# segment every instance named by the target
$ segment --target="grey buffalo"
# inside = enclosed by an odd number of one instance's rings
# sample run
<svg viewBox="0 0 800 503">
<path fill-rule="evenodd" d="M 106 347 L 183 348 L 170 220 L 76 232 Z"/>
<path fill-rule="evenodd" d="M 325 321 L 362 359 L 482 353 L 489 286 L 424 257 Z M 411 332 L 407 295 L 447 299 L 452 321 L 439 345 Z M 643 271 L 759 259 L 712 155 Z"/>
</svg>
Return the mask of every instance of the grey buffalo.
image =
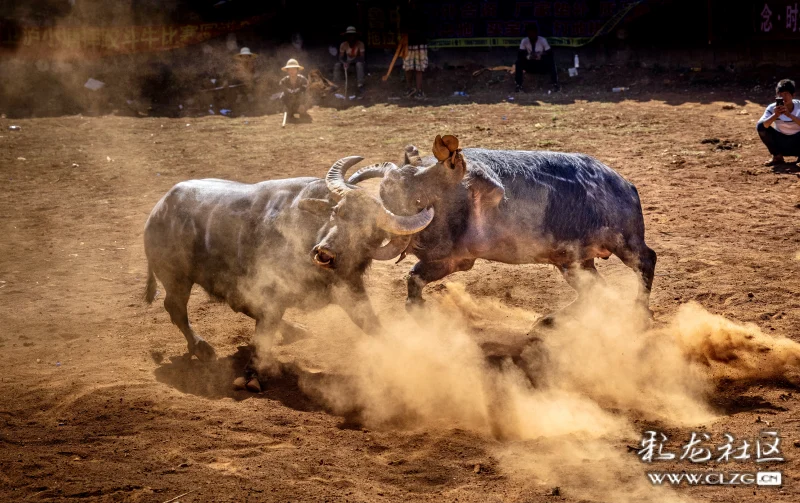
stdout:
<svg viewBox="0 0 800 503">
<path fill-rule="evenodd" d="M 386 207 L 398 214 L 411 214 L 428 207 L 435 209 L 435 218 L 424 231 L 414 236 L 407 251 L 419 259 L 408 277 L 408 304 L 422 303 L 422 287 L 454 272 L 469 270 L 478 258 L 513 264 L 546 263 L 557 267 L 571 286 L 578 291 L 582 278 L 599 279 L 593 260 L 616 255 L 642 278 L 638 301 L 648 309 L 657 254 L 646 245 L 642 209 L 636 188 L 608 166 L 587 155 L 537 151 L 488 150 L 475 148 L 459 149 L 457 138 L 449 136 L 435 138 L 433 156 L 422 159 L 414 146 L 407 147 L 402 168 L 386 163 L 358 170 L 349 180 L 352 184 L 367 178 L 382 177 L 380 193 Z M 579 269 L 591 274 L 582 276 Z"/>
<path fill-rule="evenodd" d="M 290 307 L 317 308 L 333 303 L 340 305 L 354 322 L 366 332 L 373 333 L 379 329 L 379 323 L 366 295 L 363 277 L 372 260 L 391 260 L 408 246 L 411 235 L 425 228 L 433 218 L 433 210 L 425 209 L 412 216 L 397 216 L 385 209 L 377 199 L 357 187 L 345 183 L 344 175 L 347 169 L 361 161 L 362 157 L 347 157 L 334 163 L 324 180 L 310 177 L 276 180 L 247 184 L 215 179 L 195 180 L 178 183 L 156 204 L 145 225 L 144 240 L 148 271 L 145 300 L 152 303 L 156 295 L 156 277 L 165 289 L 164 305 L 174 323 L 185 336 L 190 354 L 204 361 L 215 358 L 215 349 L 192 329 L 187 314 L 187 305 L 193 284 L 198 284 L 212 296 L 226 302 L 232 309 L 256 320 L 256 337 L 271 341 L 276 331 L 292 332 L 292 328 L 281 320 L 285 310 Z M 251 372 L 248 388 L 260 389 Z"/>
</svg>

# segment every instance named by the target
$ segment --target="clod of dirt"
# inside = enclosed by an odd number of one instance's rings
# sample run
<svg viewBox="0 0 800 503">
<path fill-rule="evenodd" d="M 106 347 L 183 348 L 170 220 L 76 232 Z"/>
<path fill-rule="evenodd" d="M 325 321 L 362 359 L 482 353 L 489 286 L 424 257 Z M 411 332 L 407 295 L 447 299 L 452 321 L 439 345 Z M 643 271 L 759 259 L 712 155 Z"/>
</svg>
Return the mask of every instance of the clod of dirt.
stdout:
<svg viewBox="0 0 800 503">
<path fill-rule="evenodd" d="M 708 138 L 701 140 L 700 144 L 719 144 L 721 140 L 717 138 Z"/>
<path fill-rule="evenodd" d="M 481 469 L 481 465 L 479 464 L 475 464 L 473 470 L 473 472 L 477 474 L 480 473 Z"/>
<path fill-rule="evenodd" d="M 549 494 L 551 496 L 559 496 L 561 495 L 560 491 L 560 487 L 557 486 L 552 488 Z"/>
<path fill-rule="evenodd" d="M 727 105 L 723 105 L 722 108 L 724 110 L 732 110 L 736 109 L 736 106 L 731 104 L 725 104 Z"/>
<path fill-rule="evenodd" d="M 794 447 L 800 448 L 800 440 L 795 440 L 793 443 Z"/>
</svg>

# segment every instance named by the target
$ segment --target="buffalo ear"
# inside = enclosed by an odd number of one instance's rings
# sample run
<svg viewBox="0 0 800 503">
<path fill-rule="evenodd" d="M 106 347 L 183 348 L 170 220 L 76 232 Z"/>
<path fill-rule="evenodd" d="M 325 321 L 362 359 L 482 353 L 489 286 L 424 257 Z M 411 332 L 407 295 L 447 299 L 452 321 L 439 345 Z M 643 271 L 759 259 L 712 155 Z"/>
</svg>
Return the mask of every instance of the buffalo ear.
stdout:
<svg viewBox="0 0 800 503">
<path fill-rule="evenodd" d="M 332 210 L 332 206 L 329 201 L 321 199 L 308 198 L 306 199 L 301 199 L 298 203 L 298 207 L 302 210 L 321 216 L 328 216 Z"/>
<path fill-rule="evenodd" d="M 445 144 L 441 136 L 437 135 L 435 139 L 432 151 L 436 159 L 441 162 L 445 161 L 449 157 L 451 153 Z"/>
<path fill-rule="evenodd" d="M 444 144 L 448 149 L 450 153 L 455 152 L 458 148 L 458 144 L 459 144 L 458 140 L 455 136 L 451 135 L 445 135 L 442 139 Z"/>
</svg>

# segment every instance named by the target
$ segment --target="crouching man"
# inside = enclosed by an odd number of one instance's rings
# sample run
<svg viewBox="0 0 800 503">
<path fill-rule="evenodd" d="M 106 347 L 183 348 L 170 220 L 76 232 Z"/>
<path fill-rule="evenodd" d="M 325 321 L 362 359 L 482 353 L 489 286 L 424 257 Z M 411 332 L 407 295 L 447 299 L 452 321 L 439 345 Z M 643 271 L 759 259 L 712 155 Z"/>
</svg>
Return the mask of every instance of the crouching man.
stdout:
<svg viewBox="0 0 800 503">
<path fill-rule="evenodd" d="M 296 59 L 289 59 L 281 70 L 289 74 L 279 81 L 279 85 L 281 89 L 281 101 L 287 114 L 287 120 L 291 121 L 295 120 L 294 115 L 299 114 L 301 119 L 307 120 L 311 119 L 306 110 L 307 106 L 306 93 L 308 86 L 308 81 L 305 76 L 298 74 L 303 68 Z"/>
<path fill-rule="evenodd" d="M 776 88 L 776 101 L 767 106 L 764 114 L 757 124 L 757 132 L 772 156 L 766 163 L 766 167 L 785 163 L 784 156 L 800 156 L 800 115 L 800 100 L 794 100 L 795 84 L 792 80 L 784 79 L 779 82 Z"/>
</svg>

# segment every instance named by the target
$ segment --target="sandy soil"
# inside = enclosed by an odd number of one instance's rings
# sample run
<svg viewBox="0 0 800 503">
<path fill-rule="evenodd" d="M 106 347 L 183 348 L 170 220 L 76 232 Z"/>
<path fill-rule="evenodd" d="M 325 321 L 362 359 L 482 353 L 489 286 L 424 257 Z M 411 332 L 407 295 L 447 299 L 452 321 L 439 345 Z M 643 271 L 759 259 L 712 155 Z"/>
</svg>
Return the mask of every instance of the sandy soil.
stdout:
<svg viewBox="0 0 800 503">
<path fill-rule="evenodd" d="M 757 325 L 767 334 L 782 335 L 800 343 L 800 180 L 796 167 L 763 168 L 766 153 L 753 130 L 763 106 L 703 90 L 632 100 L 605 93 L 582 99 L 526 95 L 511 103 L 465 104 L 455 98 L 407 108 L 406 104 L 312 110 L 313 123 L 280 128 L 278 116 L 228 119 L 220 116 L 178 119 L 80 116 L 14 120 L 22 132 L 7 131 L 11 120 L 0 120 L 0 236 L 0 501 L 165 501 L 191 490 L 181 501 L 514 501 L 607 501 L 603 488 L 588 497 L 563 485 L 555 496 L 549 479 L 515 476 L 496 454 L 504 447 L 525 449 L 535 458 L 548 456 L 536 443 L 507 440 L 459 426 L 369 426 L 342 418 L 303 390 L 295 375 L 269 380 L 262 395 L 231 391 L 230 381 L 254 326 L 251 320 L 197 293 L 190 302 L 190 319 L 223 358 L 207 366 L 185 359 L 185 342 L 158 301 L 149 307 L 140 300 L 144 284 L 143 225 L 153 205 L 176 181 L 214 176 L 248 182 L 291 176 L 321 176 L 336 158 L 360 153 L 370 161 L 397 160 L 405 144 L 414 143 L 427 151 L 435 134 L 456 133 L 463 146 L 578 151 L 596 156 L 637 185 L 643 204 L 650 245 L 660 254 L 651 306 L 658 320 L 669 320 L 683 303 L 697 301 L 710 312 Z M 799 501 L 800 492 L 800 396 L 791 384 L 775 380 L 747 383 L 720 382 L 708 400 L 720 419 L 697 427 L 718 435 L 726 431 L 752 437 L 767 422 L 780 431 L 787 462 L 775 467 L 784 471 L 784 488 L 681 488 L 672 492 L 697 501 Z M 537 265 L 509 266 L 479 261 L 473 270 L 452 276 L 476 299 L 498 299 L 508 306 L 542 314 L 569 302 L 575 294 L 552 268 Z M 315 337 L 277 349 L 283 357 L 324 367 L 334 358 L 345 360 L 359 335 L 339 309 L 332 307 L 316 313 L 289 312 L 287 318 L 308 325 Z M 403 315 L 407 263 L 374 265 L 367 285 L 382 319 Z M 628 284 L 631 272 L 614 258 L 598 266 L 612 284 Z M 700 141 L 711 138 L 733 142 L 730 151 Z M 636 459 L 623 442 L 617 442 L 620 455 Z M 686 436 L 692 427 L 670 428 L 670 433 Z M 426 295 L 436 297 L 438 286 L 430 286 Z"/>
</svg>

